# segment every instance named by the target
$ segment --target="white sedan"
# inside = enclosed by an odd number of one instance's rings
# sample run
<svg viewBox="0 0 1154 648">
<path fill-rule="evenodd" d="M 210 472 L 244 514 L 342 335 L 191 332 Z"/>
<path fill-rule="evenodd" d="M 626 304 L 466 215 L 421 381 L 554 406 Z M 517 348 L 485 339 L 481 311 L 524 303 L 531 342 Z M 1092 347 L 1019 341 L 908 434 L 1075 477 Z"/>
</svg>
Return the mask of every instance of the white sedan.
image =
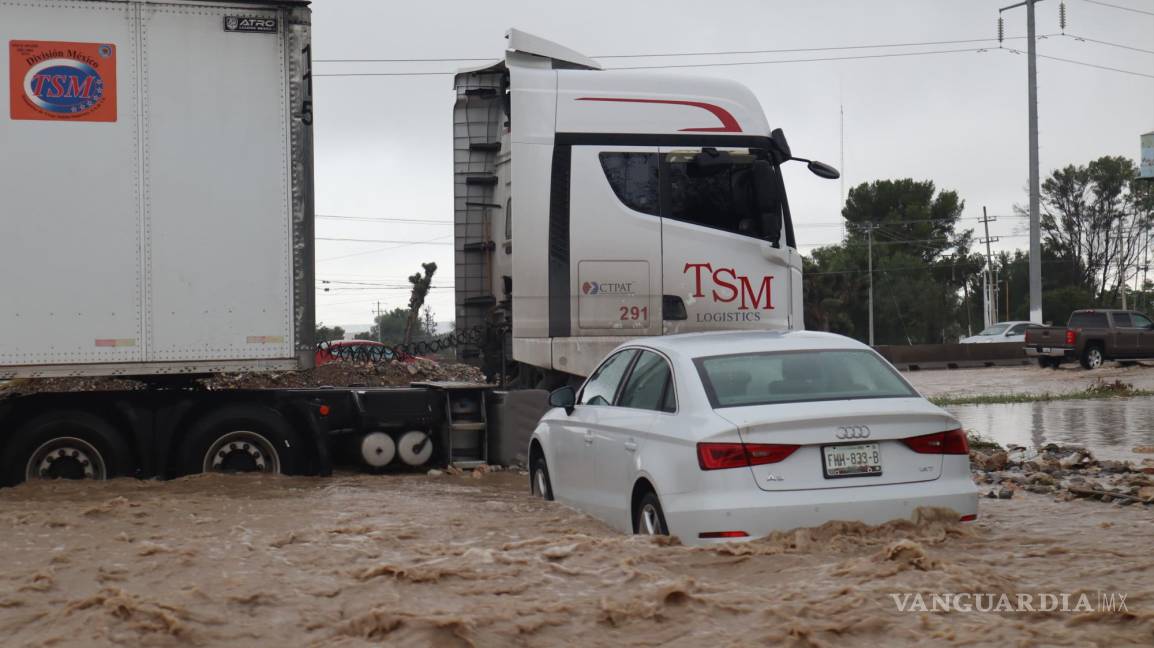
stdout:
<svg viewBox="0 0 1154 648">
<path fill-rule="evenodd" d="M 551 409 L 539 422 L 529 442 L 531 486 L 535 494 L 574 506 L 627 533 L 672 534 L 688 545 L 761 537 L 773 531 L 818 525 L 831 520 L 855 520 L 873 524 L 911 516 L 918 506 L 953 508 L 962 521 L 976 519 L 978 490 L 971 480 L 966 435 L 954 418 L 919 395 L 882 356 L 855 340 L 825 332 L 703 332 L 626 342 L 607 357 L 578 391 L 566 386 L 550 394 Z"/>
<path fill-rule="evenodd" d="M 997 323 L 972 336 L 961 338 L 959 344 L 986 343 L 1003 343 L 1012 342 L 1023 343 L 1025 339 L 1025 333 L 1027 329 L 1039 325 L 1031 322 L 1015 321 Z"/>
</svg>

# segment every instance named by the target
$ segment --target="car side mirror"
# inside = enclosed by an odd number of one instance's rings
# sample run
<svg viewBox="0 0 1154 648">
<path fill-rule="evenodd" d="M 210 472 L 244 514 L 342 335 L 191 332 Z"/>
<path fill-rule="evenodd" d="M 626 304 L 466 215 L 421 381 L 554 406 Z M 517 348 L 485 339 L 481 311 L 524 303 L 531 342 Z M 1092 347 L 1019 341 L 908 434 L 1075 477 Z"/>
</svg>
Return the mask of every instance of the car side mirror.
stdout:
<svg viewBox="0 0 1154 648">
<path fill-rule="evenodd" d="M 576 394 L 573 387 L 566 385 L 551 392 L 549 398 L 549 403 L 551 407 L 557 407 L 564 408 L 567 414 L 571 414 L 574 409 L 576 402 Z"/>
</svg>

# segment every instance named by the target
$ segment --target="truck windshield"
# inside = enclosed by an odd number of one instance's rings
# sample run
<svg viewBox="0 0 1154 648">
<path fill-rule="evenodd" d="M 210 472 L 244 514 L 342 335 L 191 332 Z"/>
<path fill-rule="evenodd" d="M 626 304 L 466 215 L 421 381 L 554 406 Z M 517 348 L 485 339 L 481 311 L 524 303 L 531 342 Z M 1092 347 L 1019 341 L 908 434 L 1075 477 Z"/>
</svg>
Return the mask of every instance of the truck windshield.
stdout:
<svg viewBox="0 0 1154 648">
<path fill-rule="evenodd" d="M 606 178 L 619 200 L 632 210 L 768 241 L 776 246 L 796 247 L 788 203 L 779 168 L 756 150 L 724 151 L 718 162 L 703 166 L 697 160 L 703 149 L 677 150 L 663 155 L 646 152 L 603 152 L 599 156 Z"/>
<path fill-rule="evenodd" d="M 748 353 L 696 358 L 695 362 L 701 379 L 714 408 L 794 402 L 883 398 L 916 397 L 917 393 L 889 366 L 872 352 L 864 350 L 825 350 L 813 351 Z"/>
<path fill-rule="evenodd" d="M 701 150 L 671 152 L 665 156 L 665 186 L 668 192 L 668 218 L 761 239 L 777 244 L 784 242 L 791 247 L 795 247 L 784 186 L 777 166 L 763 161 L 766 175 L 759 180 L 754 168 L 758 158 L 755 152 L 726 151 L 728 162 L 704 167 L 695 161 Z"/>
</svg>

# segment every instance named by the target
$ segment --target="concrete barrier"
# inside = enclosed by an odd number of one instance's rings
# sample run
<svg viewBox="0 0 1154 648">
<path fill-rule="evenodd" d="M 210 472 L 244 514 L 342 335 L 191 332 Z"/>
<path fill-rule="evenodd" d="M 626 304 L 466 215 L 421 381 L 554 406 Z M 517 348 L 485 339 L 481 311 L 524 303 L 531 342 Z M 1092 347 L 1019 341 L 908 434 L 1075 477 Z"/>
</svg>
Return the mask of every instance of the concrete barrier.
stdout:
<svg viewBox="0 0 1154 648">
<path fill-rule="evenodd" d="M 916 345 L 883 345 L 874 347 L 878 352 L 900 370 L 939 369 L 967 368 L 1031 364 L 1032 360 L 1025 356 L 1023 344 L 1019 342 L 1004 343 L 952 344 Z"/>
</svg>

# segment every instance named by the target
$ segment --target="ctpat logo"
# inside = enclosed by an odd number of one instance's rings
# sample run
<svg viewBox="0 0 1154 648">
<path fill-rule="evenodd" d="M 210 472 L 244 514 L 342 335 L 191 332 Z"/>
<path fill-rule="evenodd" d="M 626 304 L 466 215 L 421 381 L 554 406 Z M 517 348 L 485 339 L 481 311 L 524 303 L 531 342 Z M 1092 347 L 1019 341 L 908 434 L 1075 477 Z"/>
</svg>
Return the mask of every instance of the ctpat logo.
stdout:
<svg viewBox="0 0 1154 648">
<path fill-rule="evenodd" d="M 116 121 L 115 46 L 108 44 L 47 42 L 40 41 L 10 41 L 10 68 L 11 118 L 15 120 L 66 120 L 104 122 Z"/>
<path fill-rule="evenodd" d="M 595 282 L 590 282 L 588 281 L 583 283 L 582 288 L 582 292 L 587 295 L 596 294 L 601 291 L 599 285 Z"/>
</svg>

